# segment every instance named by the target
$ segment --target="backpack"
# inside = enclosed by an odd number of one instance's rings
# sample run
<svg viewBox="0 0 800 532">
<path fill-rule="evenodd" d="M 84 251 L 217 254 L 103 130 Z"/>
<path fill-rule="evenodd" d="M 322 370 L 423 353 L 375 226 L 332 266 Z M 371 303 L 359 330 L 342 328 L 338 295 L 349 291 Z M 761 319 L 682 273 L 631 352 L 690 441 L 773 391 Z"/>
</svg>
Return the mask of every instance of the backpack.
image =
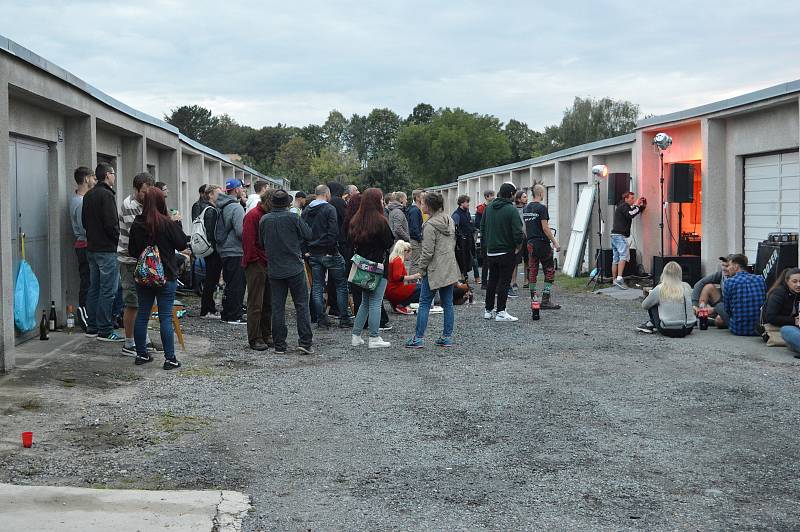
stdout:
<svg viewBox="0 0 800 532">
<path fill-rule="evenodd" d="M 214 229 L 209 233 L 207 232 L 204 220 L 207 209 L 215 209 L 210 205 L 205 207 L 195 220 L 192 223 L 192 228 L 190 242 L 190 246 L 193 254 L 197 257 L 204 258 L 212 254 L 215 248 Z M 216 216 L 213 224 L 216 224 Z"/>
<path fill-rule="evenodd" d="M 163 264 L 161 260 L 159 251 L 157 246 L 151 244 L 146 247 L 138 258 L 134 272 L 134 281 L 141 286 L 151 288 L 158 288 L 163 287 L 166 283 Z"/>
</svg>

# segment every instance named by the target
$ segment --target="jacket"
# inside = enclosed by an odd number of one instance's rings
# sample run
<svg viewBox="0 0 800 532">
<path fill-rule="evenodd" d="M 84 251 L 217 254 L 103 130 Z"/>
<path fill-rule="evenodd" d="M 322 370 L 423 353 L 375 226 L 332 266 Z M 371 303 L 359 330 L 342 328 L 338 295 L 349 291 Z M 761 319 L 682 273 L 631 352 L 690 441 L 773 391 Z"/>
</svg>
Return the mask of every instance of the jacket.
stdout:
<svg viewBox="0 0 800 532">
<path fill-rule="evenodd" d="M 384 297 L 394 305 L 400 304 L 410 298 L 413 294 L 416 288 L 416 283 L 404 283 L 403 278 L 407 273 L 403 259 L 404 258 L 397 256 L 389 263 L 389 273 Z"/>
<path fill-rule="evenodd" d="M 474 233 L 474 227 L 471 214 L 468 210 L 464 210 L 459 207 L 453 212 L 452 216 L 453 220 L 456 225 L 457 237 L 464 240 L 472 240 Z"/>
<path fill-rule="evenodd" d="M 410 242 L 409 226 L 404 207 L 398 202 L 393 201 L 387 205 L 388 213 L 388 220 L 389 226 L 394 236 L 395 240 L 402 240 L 408 242 Z"/>
<path fill-rule="evenodd" d="M 657 285 L 648 295 L 642 303 L 642 307 L 646 310 L 658 305 L 658 313 L 661 324 L 653 324 L 665 329 L 674 329 L 678 330 L 695 326 L 697 321 L 692 308 L 691 299 L 691 289 L 688 284 L 683 283 L 683 299 L 679 301 L 662 301 L 660 297 L 661 284 Z"/>
<path fill-rule="evenodd" d="M 767 296 L 766 302 L 763 308 L 762 320 L 764 324 L 770 324 L 779 327 L 789 325 L 794 325 L 798 310 L 798 304 L 800 301 L 800 295 L 793 293 L 783 284 L 770 292 Z"/>
<path fill-rule="evenodd" d="M 522 228 L 522 221 L 519 214 L 509 198 L 496 198 L 486 207 L 481 222 L 482 248 L 485 247 L 487 254 L 515 252 L 517 247 L 523 242 L 524 236 Z"/>
<path fill-rule="evenodd" d="M 628 205 L 625 201 L 621 201 L 616 207 L 614 212 L 613 225 L 611 233 L 628 237 L 630 237 L 630 231 L 632 220 L 638 215 L 645 210 L 645 206 L 633 205 Z"/>
<path fill-rule="evenodd" d="M 339 233 L 339 226 L 337 216 L 337 212 L 334 206 L 323 200 L 314 200 L 303 212 L 301 217 L 311 229 L 311 237 L 306 246 L 309 253 L 316 255 L 323 255 L 334 254 L 338 252 L 337 246 Z"/>
<path fill-rule="evenodd" d="M 302 218 L 290 212 L 285 208 L 277 208 L 263 216 L 259 223 L 259 237 L 263 248 L 269 251 L 269 265 L 268 276 L 272 279 L 286 279 L 304 272 L 305 268 L 302 253 L 302 247 L 311 237 L 311 230 Z"/>
<path fill-rule="evenodd" d="M 100 181 L 84 195 L 81 221 L 86 232 L 87 244 L 87 251 L 92 252 L 116 252 L 120 234 L 115 195 L 114 190 L 104 181 Z"/>
<path fill-rule="evenodd" d="M 346 243 L 346 236 L 342 228 L 347 208 L 347 202 L 341 197 L 344 193 L 344 189 L 343 185 L 335 181 L 327 182 L 327 185 L 331 193 L 331 200 L 328 202 L 336 209 L 338 228 L 338 236 L 337 241 L 340 245 Z"/>
<path fill-rule="evenodd" d="M 362 257 L 372 261 L 384 264 L 384 278 L 388 278 L 388 258 L 389 252 L 394 243 L 394 238 L 387 222 L 382 222 L 383 226 L 379 232 L 366 242 L 360 243 L 352 242 L 354 252 Z"/>
<path fill-rule="evenodd" d="M 427 276 L 429 285 L 432 290 L 452 285 L 459 280 L 460 272 L 455 256 L 456 229 L 453 220 L 444 211 L 440 211 L 429 218 L 423 225 L 423 238 L 420 256 L 416 266 L 423 276 Z"/>
<path fill-rule="evenodd" d="M 480 230 L 482 218 L 488 203 L 482 203 L 477 206 L 475 215 L 474 220 L 474 225 L 477 230 Z"/>
<path fill-rule="evenodd" d="M 421 242 L 422 238 L 422 230 L 423 218 L 421 210 L 413 203 L 407 210 L 406 215 L 408 222 L 408 227 L 410 239 L 417 242 Z"/>
<path fill-rule="evenodd" d="M 216 250 L 221 258 L 234 257 L 243 257 L 242 237 L 244 210 L 237 198 L 223 194 L 219 194 L 217 198 L 216 205 L 219 213 L 215 229 Z"/>
<path fill-rule="evenodd" d="M 187 238 L 182 229 L 180 223 L 171 221 L 166 222 L 153 240 L 150 235 L 142 215 L 136 216 L 131 226 L 128 250 L 131 256 L 139 257 L 144 249 L 152 243 L 158 247 L 159 253 L 164 269 L 166 279 L 170 281 L 176 280 L 178 276 L 178 266 L 175 252 L 187 249 Z"/>
<path fill-rule="evenodd" d="M 242 266 L 245 267 L 249 264 L 254 263 L 267 264 L 267 256 L 259 235 L 259 226 L 261 218 L 266 214 L 259 202 L 253 209 L 246 213 L 243 220 L 242 241 L 243 249 Z"/>
</svg>

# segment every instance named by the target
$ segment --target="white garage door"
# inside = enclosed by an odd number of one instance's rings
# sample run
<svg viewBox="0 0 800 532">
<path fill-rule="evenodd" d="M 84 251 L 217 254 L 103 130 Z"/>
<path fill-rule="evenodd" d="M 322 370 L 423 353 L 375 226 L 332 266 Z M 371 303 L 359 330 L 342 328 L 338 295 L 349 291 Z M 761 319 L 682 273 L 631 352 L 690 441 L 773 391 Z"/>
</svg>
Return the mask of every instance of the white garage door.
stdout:
<svg viewBox="0 0 800 532">
<path fill-rule="evenodd" d="M 555 186 L 546 187 L 546 204 L 549 216 L 549 228 L 558 230 L 558 205 Z M 556 237 L 558 240 L 558 236 L 556 233 Z"/>
<path fill-rule="evenodd" d="M 755 263 L 758 242 L 765 240 L 770 232 L 800 232 L 800 160 L 798 152 L 785 153 L 745 158 L 744 179 L 744 251 L 751 263 Z"/>
</svg>

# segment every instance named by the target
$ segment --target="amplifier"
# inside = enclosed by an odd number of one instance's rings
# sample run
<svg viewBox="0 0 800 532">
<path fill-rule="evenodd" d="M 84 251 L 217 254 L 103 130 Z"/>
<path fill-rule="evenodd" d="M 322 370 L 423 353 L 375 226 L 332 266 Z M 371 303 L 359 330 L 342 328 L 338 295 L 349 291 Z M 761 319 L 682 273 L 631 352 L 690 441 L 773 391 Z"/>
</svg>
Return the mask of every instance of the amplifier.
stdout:
<svg viewBox="0 0 800 532">
<path fill-rule="evenodd" d="M 782 232 L 774 232 L 768 234 L 768 238 L 767 241 L 772 242 L 798 242 L 798 233 L 794 233 L 790 232 L 786 233 Z"/>
<path fill-rule="evenodd" d="M 701 279 L 701 263 L 700 256 L 685 255 L 683 256 L 654 256 L 652 272 L 654 284 L 658 284 L 660 280 L 660 276 L 664 266 L 671 261 L 675 261 L 681 266 L 683 275 L 683 281 L 692 286 Z"/>
<path fill-rule="evenodd" d="M 639 272 L 637 256 L 637 250 L 633 248 L 629 249 L 630 259 L 626 264 L 624 271 L 621 275 L 625 276 L 636 276 Z M 604 277 L 610 277 L 612 273 L 612 269 L 613 253 L 611 249 L 603 249 L 603 255 L 601 265 Z M 598 249 L 596 253 L 600 253 Z M 595 261 L 597 257 L 595 254 Z"/>
<path fill-rule="evenodd" d="M 796 267 L 798 264 L 798 241 L 774 242 L 767 240 L 759 243 L 754 273 L 764 277 L 768 289 L 779 275 L 787 268 Z"/>
</svg>

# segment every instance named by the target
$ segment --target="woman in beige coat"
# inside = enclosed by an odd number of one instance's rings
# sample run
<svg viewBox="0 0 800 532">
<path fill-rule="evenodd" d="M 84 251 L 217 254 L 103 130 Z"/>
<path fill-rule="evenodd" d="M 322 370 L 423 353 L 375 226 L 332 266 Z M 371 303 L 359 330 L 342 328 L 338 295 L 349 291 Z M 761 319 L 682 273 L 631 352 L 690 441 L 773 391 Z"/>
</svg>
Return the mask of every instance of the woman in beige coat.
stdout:
<svg viewBox="0 0 800 532">
<path fill-rule="evenodd" d="M 422 279 L 415 335 L 404 344 L 408 348 L 424 348 L 423 338 L 427 327 L 429 312 L 436 292 L 438 289 L 444 313 L 444 331 L 434 344 L 444 347 L 451 347 L 454 324 L 453 291 L 454 284 L 458 282 L 460 274 L 455 255 L 456 228 L 452 218 L 443 212 L 444 202 L 440 193 L 426 193 L 423 202 L 423 212 L 428 215 L 428 220 L 421 226 L 423 235 L 420 258 L 417 263 L 418 272 L 414 277 Z"/>
</svg>

